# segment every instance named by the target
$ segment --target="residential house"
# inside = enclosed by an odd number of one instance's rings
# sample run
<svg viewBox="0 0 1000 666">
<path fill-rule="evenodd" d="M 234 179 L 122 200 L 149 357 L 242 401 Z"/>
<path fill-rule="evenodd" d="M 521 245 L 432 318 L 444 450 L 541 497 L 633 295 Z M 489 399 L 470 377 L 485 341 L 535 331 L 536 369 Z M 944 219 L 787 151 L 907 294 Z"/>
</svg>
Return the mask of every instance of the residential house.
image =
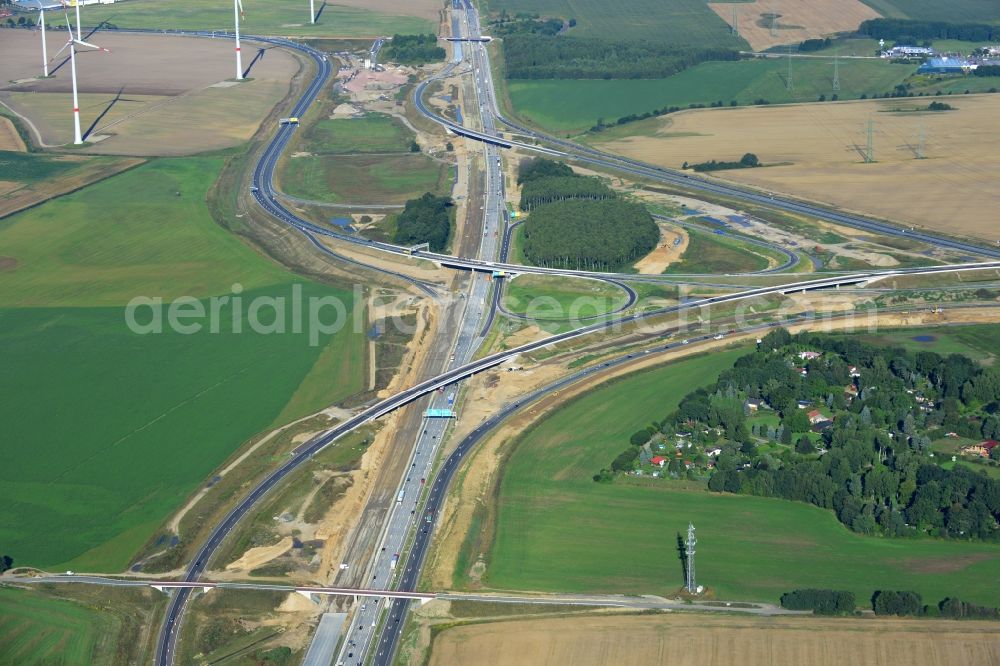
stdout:
<svg viewBox="0 0 1000 666">
<path fill-rule="evenodd" d="M 651 458 L 650 463 L 656 466 L 663 467 L 665 464 L 667 459 L 663 456 L 655 456 Z"/>
<path fill-rule="evenodd" d="M 961 449 L 961 453 L 968 455 L 977 455 L 981 457 L 989 457 L 993 449 L 997 447 L 999 443 L 995 440 L 986 440 L 977 444 L 967 446 Z"/>
<path fill-rule="evenodd" d="M 807 415 L 809 419 L 810 423 L 814 425 L 822 421 L 828 419 L 818 410 L 813 410 L 809 411 Z"/>
</svg>

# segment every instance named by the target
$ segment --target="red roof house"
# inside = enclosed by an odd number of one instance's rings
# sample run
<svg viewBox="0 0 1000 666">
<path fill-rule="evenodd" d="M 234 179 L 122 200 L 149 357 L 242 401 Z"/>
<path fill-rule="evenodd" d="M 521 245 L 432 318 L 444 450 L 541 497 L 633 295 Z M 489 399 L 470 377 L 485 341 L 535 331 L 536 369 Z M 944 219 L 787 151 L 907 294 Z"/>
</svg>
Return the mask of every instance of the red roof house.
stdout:
<svg viewBox="0 0 1000 666">
<path fill-rule="evenodd" d="M 666 463 L 666 458 L 662 456 L 655 456 L 650 459 L 651 464 L 656 465 L 661 467 Z"/>
</svg>

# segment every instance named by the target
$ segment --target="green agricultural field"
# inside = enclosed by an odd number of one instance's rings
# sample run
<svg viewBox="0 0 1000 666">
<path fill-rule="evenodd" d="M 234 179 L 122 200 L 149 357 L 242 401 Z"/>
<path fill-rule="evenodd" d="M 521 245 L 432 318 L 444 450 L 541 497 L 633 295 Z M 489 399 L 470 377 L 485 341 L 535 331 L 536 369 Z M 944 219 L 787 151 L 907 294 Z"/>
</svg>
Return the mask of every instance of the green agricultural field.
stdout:
<svg viewBox="0 0 1000 666">
<path fill-rule="evenodd" d="M 119 621 L 114 616 L 87 608 L 77 603 L 52 598 L 30 591 L 0 587 L 0 635 L 5 636 L 0 642 L 0 663 L 26 666 L 41 665 L 67 664 L 111 663 L 108 659 L 114 656 L 114 652 L 107 653 L 108 646 L 102 637 L 115 635 Z"/>
<path fill-rule="evenodd" d="M 264 2 L 249 0 L 243 4 L 246 14 L 240 29 L 246 34 L 270 34 L 339 37 L 352 37 L 435 32 L 436 26 L 434 22 L 418 17 L 391 14 L 330 3 L 323 10 L 319 21 L 314 25 L 309 24 L 309 3 L 298 0 L 268 0 Z M 104 20 L 122 28 L 157 28 L 186 30 L 201 29 L 233 30 L 233 11 L 231 3 L 207 3 L 202 0 L 129 0 L 111 5 L 86 7 L 83 11 L 84 25 L 95 25 Z M 324 3 L 315 2 L 317 10 Z"/>
<path fill-rule="evenodd" d="M 169 299 L 184 295 L 204 296 L 225 293 L 237 282 L 247 289 L 288 281 L 290 275 L 275 264 L 264 260 L 212 221 L 204 202 L 208 189 L 222 165 L 221 158 L 160 159 L 73 193 L 0 221 L 0 253 L 18 261 L 18 269 L 0 273 L 0 307 L 125 305 L 133 296 L 160 296 Z"/>
<path fill-rule="evenodd" d="M 364 389 L 366 346 L 363 323 L 355 329 L 354 295 L 349 291 L 302 280 L 259 255 L 210 220 L 204 201 L 222 163 L 216 159 L 193 158 L 156 161 L 6 219 L 0 228 L 0 248 L 18 264 L 0 275 L 0 384 L 8 388 L 0 408 L 7 443 L 0 472 L 0 496 L 10 512 L 0 529 L 0 544 L 20 565 L 107 571 L 121 570 L 161 523 L 222 462 L 248 438 L 280 421 L 299 417 Z M 199 333 L 172 332 L 167 305 L 181 295 L 192 296 L 211 314 L 210 296 L 231 295 L 231 284 L 243 285 L 239 304 L 231 300 L 219 307 L 215 332 L 208 318 Z M 300 288 L 305 318 L 310 297 L 334 298 L 344 306 L 342 330 L 310 336 L 308 321 L 295 333 L 292 301 Z M 164 333 L 136 335 L 127 325 L 125 305 L 134 296 L 164 299 Z M 260 307 L 252 322 L 284 324 L 286 334 L 257 332 L 250 326 L 252 303 Z M 256 297 L 285 298 L 285 311 L 278 319 L 270 304 Z M 152 310 L 143 307 L 135 317 L 144 324 L 152 321 Z M 322 312 L 323 322 L 332 322 L 339 314 L 331 306 Z"/>
<path fill-rule="evenodd" d="M 768 261 L 764 256 L 755 253 L 759 248 L 752 251 L 741 245 L 738 240 L 704 232 L 689 230 L 689 243 L 679 262 L 672 263 L 664 272 L 668 274 L 725 273 L 753 272 L 768 269 Z"/>
<path fill-rule="evenodd" d="M 310 151 L 317 153 L 384 153 L 395 152 L 402 153 L 409 150 L 413 135 L 396 119 L 386 114 L 370 114 L 360 118 L 321 119 L 304 133 L 302 144 Z"/>
<path fill-rule="evenodd" d="M 333 203 L 377 204 L 401 204 L 426 192 L 446 195 L 450 190 L 451 169 L 446 164 L 440 163 L 424 155 L 408 153 L 390 156 L 374 155 L 312 155 L 289 158 L 285 163 L 281 178 L 283 191 L 290 195 L 311 200 Z"/>
<path fill-rule="evenodd" d="M 484 16 L 506 9 L 511 15 L 520 12 L 537 13 L 544 17 L 557 17 L 565 19 L 576 19 L 577 24 L 568 34 L 583 37 L 592 37 L 618 41 L 646 40 L 707 46 L 726 46 L 734 48 L 748 48 L 743 40 L 732 36 L 729 26 L 709 8 L 704 0 L 673 0 L 666 2 L 659 0 L 636 0 L 626 3 L 606 2 L 602 0 L 490 0 L 481 4 Z"/>
<path fill-rule="evenodd" d="M 684 583 L 676 540 L 691 521 L 698 529 L 698 579 L 719 598 L 776 601 L 782 592 L 799 586 L 854 590 L 862 604 L 876 588 L 916 589 L 930 603 L 952 594 L 981 604 L 1000 605 L 1000 545 L 950 541 L 871 538 L 850 532 L 829 512 L 806 504 L 767 498 L 715 494 L 666 482 L 597 484 L 590 477 L 628 446 L 629 434 L 654 419 L 662 419 L 690 389 L 710 382 L 747 349 L 743 348 L 680 361 L 602 386 L 567 405 L 527 431 L 510 458 L 501 481 L 496 536 L 489 553 L 482 586 L 494 589 L 670 595 Z"/>
<path fill-rule="evenodd" d="M 57 156 L 49 155 L 42 155 L 22 152 L 0 151 L 0 172 L 7 180 L 16 178 L 19 182 L 31 183 L 50 178 L 56 177 L 75 167 L 75 161 L 68 161 Z"/>
<path fill-rule="evenodd" d="M 505 306 L 509 311 L 541 319 L 574 319 L 604 314 L 621 308 L 628 300 L 624 291 L 602 282 L 591 280 L 581 280 L 527 275 L 518 277 L 510 282 L 505 293 Z"/>
<path fill-rule="evenodd" d="M 886 17 L 918 20 L 941 21 L 953 23 L 1000 23 L 1000 5 L 993 0 L 952 0 L 945 3 L 934 0 L 861 0 Z"/>
<path fill-rule="evenodd" d="M 964 354 L 987 365 L 992 365 L 996 362 L 997 352 L 1000 347 L 1000 325 L 968 325 L 970 326 L 929 327 L 914 329 L 891 329 L 871 334 L 864 334 L 859 337 L 864 341 L 880 345 L 897 345 L 913 351 L 933 351 L 943 355 L 954 353 Z"/>
<path fill-rule="evenodd" d="M 511 103 L 518 113 L 547 129 L 565 132 L 575 132 L 588 129 L 602 119 L 607 122 L 635 113 L 643 113 L 670 106 L 686 107 L 691 104 L 710 104 L 721 101 L 726 106 L 734 99 L 739 105 L 748 105 L 759 99 L 767 99 L 771 104 L 816 101 L 820 95 L 832 96 L 833 62 L 829 59 L 800 58 L 793 61 L 793 90 L 786 90 L 787 61 L 777 58 L 724 62 L 706 62 L 665 79 L 641 80 L 519 80 L 507 82 Z M 841 60 L 840 65 L 841 90 L 837 93 L 841 99 L 853 99 L 864 95 L 881 94 L 890 91 L 915 71 L 916 66 L 889 63 L 879 60 Z"/>
</svg>

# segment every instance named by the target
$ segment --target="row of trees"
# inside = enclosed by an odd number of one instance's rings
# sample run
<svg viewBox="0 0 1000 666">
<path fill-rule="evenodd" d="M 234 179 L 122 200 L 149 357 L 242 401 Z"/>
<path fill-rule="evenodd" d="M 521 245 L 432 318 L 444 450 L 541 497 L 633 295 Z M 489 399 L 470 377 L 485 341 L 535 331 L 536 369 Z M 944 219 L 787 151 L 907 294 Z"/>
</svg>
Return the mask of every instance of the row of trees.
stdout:
<svg viewBox="0 0 1000 666">
<path fill-rule="evenodd" d="M 793 590 L 782 595 L 780 601 L 782 607 L 791 610 L 809 610 L 816 614 L 823 615 L 836 615 L 853 614 L 856 606 L 855 595 L 849 591 L 843 591 L 823 589 L 814 589 L 810 588 Z"/>
<path fill-rule="evenodd" d="M 450 198 L 426 193 L 419 198 L 407 201 L 403 212 L 397 217 L 394 241 L 404 245 L 413 245 L 427 242 L 431 250 L 438 251 L 445 250 L 451 233 L 452 205 Z"/>
<path fill-rule="evenodd" d="M 659 228 L 643 205 L 614 199 L 606 200 L 586 200 L 572 199 L 542 205 L 533 210 L 524 230 L 524 253 L 531 262 L 539 266 L 586 270 L 612 270 L 636 260 L 654 249 L 659 239 Z"/>
<path fill-rule="evenodd" d="M 702 62 L 711 60 L 724 61 L 739 60 L 739 52 L 731 49 L 704 47 L 688 47 L 643 41 L 613 42 L 595 38 L 581 38 L 562 35 L 557 37 L 535 34 L 517 33 L 504 38 L 504 59 L 507 77 L 511 79 L 632 79 L 664 78 Z"/>
<path fill-rule="evenodd" d="M 856 613 L 855 595 L 847 590 L 811 589 L 797 589 L 782 595 L 780 601 L 782 607 L 791 610 L 810 610 L 819 615 L 843 615 Z M 871 608 L 877 616 L 915 616 L 935 614 L 932 607 L 923 605 L 921 594 L 911 591 L 878 590 L 871 597 Z M 1000 619 L 1000 609 L 975 605 L 950 596 L 937 604 L 937 615 L 954 619 Z"/>
<path fill-rule="evenodd" d="M 549 177 L 533 180 L 525 184 L 522 189 L 519 206 L 522 211 L 530 211 L 540 205 L 570 199 L 606 200 L 616 198 L 616 194 L 602 182 L 595 178 L 574 175 Z"/>
<path fill-rule="evenodd" d="M 752 153 L 745 153 L 739 161 L 720 161 L 712 160 L 708 162 L 698 163 L 690 165 L 685 162 L 682 168 L 686 169 L 689 168 L 699 172 L 707 172 L 723 170 L 728 170 L 748 168 L 755 168 L 761 166 L 758 157 Z"/>
<path fill-rule="evenodd" d="M 384 47 L 386 58 L 394 62 L 405 64 L 421 65 L 430 62 L 438 62 L 444 60 L 446 56 L 446 50 L 439 46 L 437 36 L 433 34 L 401 35 L 393 35 L 392 40 Z"/>
<path fill-rule="evenodd" d="M 798 46 L 798 52 L 810 52 L 817 51 L 830 46 L 832 42 L 830 38 L 815 38 L 813 39 L 808 39 L 801 42 Z"/>
<path fill-rule="evenodd" d="M 865 20 L 859 27 L 858 33 L 877 39 L 894 40 L 901 42 L 914 43 L 923 40 L 946 39 L 981 42 L 1000 40 L 1000 26 L 976 23 L 953 23 L 938 21 L 927 21 L 887 18 Z"/>
<path fill-rule="evenodd" d="M 979 65 L 973 72 L 974 75 L 980 77 L 993 77 L 1000 76 L 1000 65 Z"/>
</svg>

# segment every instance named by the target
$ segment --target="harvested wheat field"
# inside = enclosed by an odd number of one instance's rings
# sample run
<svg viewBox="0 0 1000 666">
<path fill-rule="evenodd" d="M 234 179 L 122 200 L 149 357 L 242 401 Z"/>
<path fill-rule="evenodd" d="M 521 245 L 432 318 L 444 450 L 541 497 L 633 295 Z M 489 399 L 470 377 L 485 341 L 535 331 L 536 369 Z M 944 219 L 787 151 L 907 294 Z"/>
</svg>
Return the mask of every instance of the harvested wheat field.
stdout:
<svg viewBox="0 0 1000 666">
<path fill-rule="evenodd" d="M 990 622 L 861 619 L 779 618 L 673 614 L 652 616 L 592 616 L 485 623 L 449 628 L 439 633 L 432 644 L 431 666 L 454 664 L 479 664 L 485 666 L 564 664 L 583 666 L 604 664 L 629 665 L 668 664 L 672 666 L 806 664 L 813 666 L 852 664 L 878 664 L 882 666 L 924 666 L 997 664 L 1000 660 L 1000 626 Z"/>
<path fill-rule="evenodd" d="M 755 0 L 750 2 L 737 2 L 709 3 L 710 7 L 728 24 L 732 25 L 734 7 L 736 11 L 739 34 L 756 50 L 764 50 L 775 45 L 797 43 L 807 39 L 823 37 L 838 32 L 856 30 L 861 22 L 881 16 L 875 10 L 858 0 Z"/>
<path fill-rule="evenodd" d="M 261 51 L 251 42 L 244 43 L 244 69 L 250 68 L 247 82 L 235 83 L 235 65 L 231 40 L 151 35 L 121 34 L 109 31 L 95 33 L 88 40 L 108 49 L 109 53 L 80 48 L 77 55 L 82 130 L 90 146 L 88 152 L 136 155 L 180 155 L 228 147 L 247 141 L 274 106 L 288 94 L 290 78 L 300 69 L 297 59 L 276 47 Z M 34 131 L 47 146 L 72 142 L 70 63 L 62 55 L 50 64 L 51 79 L 39 79 L 37 32 L 12 30 L 0 42 L 0 54 L 9 83 L 0 86 L 0 101 L 31 121 Z M 52 30 L 47 35 L 50 55 L 55 53 L 63 44 L 64 36 Z"/>
<path fill-rule="evenodd" d="M 1000 170 L 1000 133 L 995 131 L 996 118 L 1000 115 L 1000 95 L 967 95 L 944 97 L 956 110 L 939 112 L 922 111 L 932 99 L 903 99 L 687 111 L 657 119 L 653 136 L 637 136 L 603 142 L 600 148 L 667 167 L 713 160 L 737 160 L 748 151 L 756 154 L 766 167 L 715 172 L 714 176 L 822 202 L 898 222 L 959 235 L 975 236 L 993 241 L 1000 238 L 994 218 L 1000 205 L 1000 192 L 995 179 Z M 874 164 L 863 163 L 868 119 L 873 122 Z M 926 138 L 921 152 L 920 135 Z M 927 159 L 915 159 L 920 151 Z"/>
<path fill-rule="evenodd" d="M 25 152 L 27 149 L 24 143 L 12 122 L 6 118 L 0 117 L 0 150 L 4 151 Z"/>
</svg>

